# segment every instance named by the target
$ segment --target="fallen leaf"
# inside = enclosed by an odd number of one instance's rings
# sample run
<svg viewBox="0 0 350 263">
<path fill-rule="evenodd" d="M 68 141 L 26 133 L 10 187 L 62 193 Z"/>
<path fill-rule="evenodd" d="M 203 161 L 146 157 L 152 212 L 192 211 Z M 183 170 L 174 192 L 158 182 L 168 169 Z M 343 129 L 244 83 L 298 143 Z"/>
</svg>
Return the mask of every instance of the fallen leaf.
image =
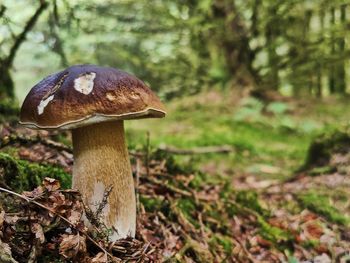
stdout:
<svg viewBox="0 0 350 263">
<path fill-rule="evenodd" d="M 45 237 L 44 232 L 42 226 L 38 223 L 33 223 L 31 226 L 31 232 L 35 234 L 35 238 L 39 240 L 42 245 L 45 241 Z"/>
<path fill-rule="evenodd" d="M 52 178 L 46 177 L 43 182 L 44 187 L 50 192 L 57 191 L 59 188 L 60 190 L 60 184 L 58 180 Z"/>
<path fill-rule="evenodd" d="M 71 235 L 63 234 L 62 236 L 63 238 L 61 243 L 60 244 L 59 249 L 59 253 L 67 259 L 71 259 L 77 257 L 78 253 L 82 253 L 86 252 L 86 241 L 84 236 L 80 236 L 79 232 L 77 235 Z"/>
<path fill-rule="evenodd" d="M 91 262 L 96 263 L 107 263 L 108 261 L 108 259 L 107 254 L 103 252 L 99 252 L 92 260 Z"/>
</svg>

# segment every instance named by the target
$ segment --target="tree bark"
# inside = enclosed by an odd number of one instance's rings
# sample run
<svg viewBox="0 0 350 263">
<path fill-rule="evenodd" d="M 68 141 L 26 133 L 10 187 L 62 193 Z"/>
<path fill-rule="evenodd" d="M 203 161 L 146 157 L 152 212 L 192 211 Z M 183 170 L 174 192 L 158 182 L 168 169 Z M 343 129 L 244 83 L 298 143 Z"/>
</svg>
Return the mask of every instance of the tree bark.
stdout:
<svg viewBox="0 0 350 263">
<path fill-rule="evenodd" d="M 338 50 L 337 55 L 341 57 L 339 61 L 336 66 L 336 92 L 340 94 L 345 94 L 346 90 L 346 76 L 345 63 L 345 59 L 342 59 L 344 55 L 345 51 L 345 33 L 338 38 Z M 346 26 L 346 11 L 347 5 L 345 4 L 340 7 L 340 21 L 342 26 L 342 30 L 345 30 Z"/>
<path fill-rule="evenodd" d="M 334 94 L 336 92 L 335 73 L 335 66 L 333 62 L 330 64 L 329 71 L 329 82 L 328 86 L 330 94 Z M 331 39 L 331 48 L 330 53 L 332 60 L 334 59 L 336 51 L 335 37 L 332 28 Z M 330 16 L 331 14 L 330 21 L 330 26 L 331 28 L 334 27 L 335 23 L 335 9 L 333 6 L 330 11 Z"/>
<path fill-rule="evenodd" d="M 278 56 L 276 52 L 276 28 L 278 25 L 275 18 L 276 16 L 276 10 L 277 12 L 275 5 L 272 5 L 269 9 L 268 11 L 269 15 L 269 21 L 267 22 L 265 36 L 267 45 L 268 63 L 269 67 L 269 71 L 265 82 L 265 86 L 269 88 L 269 89 L 278 90 L 279 84 L 279 70 L 278 66 L 279 62 Z"/>
</svg>

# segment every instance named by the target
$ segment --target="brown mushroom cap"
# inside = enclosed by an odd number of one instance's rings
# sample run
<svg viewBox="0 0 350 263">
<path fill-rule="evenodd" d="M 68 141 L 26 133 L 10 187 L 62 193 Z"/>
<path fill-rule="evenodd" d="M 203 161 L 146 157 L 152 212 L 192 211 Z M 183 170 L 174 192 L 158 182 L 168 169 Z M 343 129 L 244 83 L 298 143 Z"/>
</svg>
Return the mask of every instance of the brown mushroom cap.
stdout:
<svg viewBox="0 0 350 263">
<path fill-rule="evenodd" d="M 48 76 L 33 87 L 25 99 L 21 109 L 20 118 L 20 123 L 31 128 L 48 129 L 71 129 L 95 123 L 106 121 L 131 119 L 164 117 L 166 113 L 164 106 L 159 99 L 142 81 L 131 75 L 122 71 L 113 68 L 90 65 L 77 65 L 68 68 L 60 72 Z"/>
</svg>

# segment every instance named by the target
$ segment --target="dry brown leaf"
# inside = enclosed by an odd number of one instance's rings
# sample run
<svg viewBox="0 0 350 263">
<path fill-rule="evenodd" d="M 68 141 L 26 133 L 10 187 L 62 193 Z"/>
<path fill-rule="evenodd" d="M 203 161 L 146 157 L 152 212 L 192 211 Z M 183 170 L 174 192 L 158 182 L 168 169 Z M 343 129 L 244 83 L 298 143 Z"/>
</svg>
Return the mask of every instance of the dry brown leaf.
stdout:
<svg viewBox="0 0 350 263">
<path fill-rule="evenodd" d="M 91 262 L 96 263 L 107 263 L 108 261 L 108 259 L 107 254 L 103 252 L 99 252 L 92 260 Z"/>
<path fill-rule="evenodd" d="M 320 238 L 324 232 L 323 227 L 317 222 L 313 221 L 309 221 L 309 222 L 304 225 L 306 226 L 303 226 L 305 235 L 310 239 L 320 239 Z"/>
<path fill-rule="evenodd" d="M 75 225 L 79 223 L 82 216 L 82 212 L 74 210 L 69 211 L 70 213 L 70 215 L 66 218 L 74 225 Z"/>
<path fill-rule="evenodd" d="M 46 177 L 43 182 L 44 187 L 50 192 L 57 191 L 59 188 L 60 190 L 60 182 L 57 180 L 52 178 Z"/>
<path fill-rule="evenodd" d="M 11 249 L 9 245 L 8 244 L 3 242 L 0 239 L 0 262 L 5 263 L 18 263 L 12 257 Z"/>
<path fill-rule="evenodd" d="M 35 234 L 35 238 L 39 240 L 42 245 L 45 241 L 45 237 L 44 232 L 42 226 L 38 223 L 33 223 L 31 226 L 31 232 Z"/>
<path fill-rule="evenodd" d="M 36 198 L 43 195 L 44 191 L 43 187 L 41 186 L 40 186 L 36 188 L 32 191 L 24 191 L 22 194 L 29 198 Z"/>
<path fill-rule="evenodd" d="M 78 253 L 82 253 L 86 252 L 86 240 L 84 236 L 81 236 L 79 233 L 75 235 L 70 235 L 64 234 L 62 235 L 63 239 L 59 247 L 59 253 L 67 259 L 71 259 L 77 257 Z"/>
<path fill-rule="evenodd" d="M 0 227 L 1 229 L 5 220 L 5 212 L 3 209 L 0 213 Z"/>
</svg>

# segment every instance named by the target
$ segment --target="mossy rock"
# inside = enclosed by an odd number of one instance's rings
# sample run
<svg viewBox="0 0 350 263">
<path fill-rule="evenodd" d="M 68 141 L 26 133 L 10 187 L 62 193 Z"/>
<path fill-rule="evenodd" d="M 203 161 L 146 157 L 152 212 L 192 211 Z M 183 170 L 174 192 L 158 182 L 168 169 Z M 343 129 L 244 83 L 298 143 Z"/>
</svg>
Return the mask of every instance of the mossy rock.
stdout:
<svg viewBox="0 0 350 263">
<path fill-rule="evenodd" d="M 330 134 L 324 134 L 316 138 L 311 144 L 309 148 L 305 163 L 300 170 L 306 170 L 311 169 L 317 167 L 327 167 L 333 154 L 337 153 L 338 154 L 345 154 L 350 152 L 350 132 L 346 131 L 336 131 Z"/>
<path fill-rule="evenodd" d="M 4 184 L 8 186 L 13 190 L 20 192 L 20 191 L 31 190 L 41 184 L 42 180 L 46 177 L 49 177 L 57 179 L 61 182 L 61 186 L 64 188 L 69 188 L 71 185 L 71 176 L 62 169 L 58 167 L 55 167 L 47 165 L 42 165 L 18 159 L 4 153 L 0 153 L 0 166 L 1 174 L 0 181 Z"/>
</svg>

